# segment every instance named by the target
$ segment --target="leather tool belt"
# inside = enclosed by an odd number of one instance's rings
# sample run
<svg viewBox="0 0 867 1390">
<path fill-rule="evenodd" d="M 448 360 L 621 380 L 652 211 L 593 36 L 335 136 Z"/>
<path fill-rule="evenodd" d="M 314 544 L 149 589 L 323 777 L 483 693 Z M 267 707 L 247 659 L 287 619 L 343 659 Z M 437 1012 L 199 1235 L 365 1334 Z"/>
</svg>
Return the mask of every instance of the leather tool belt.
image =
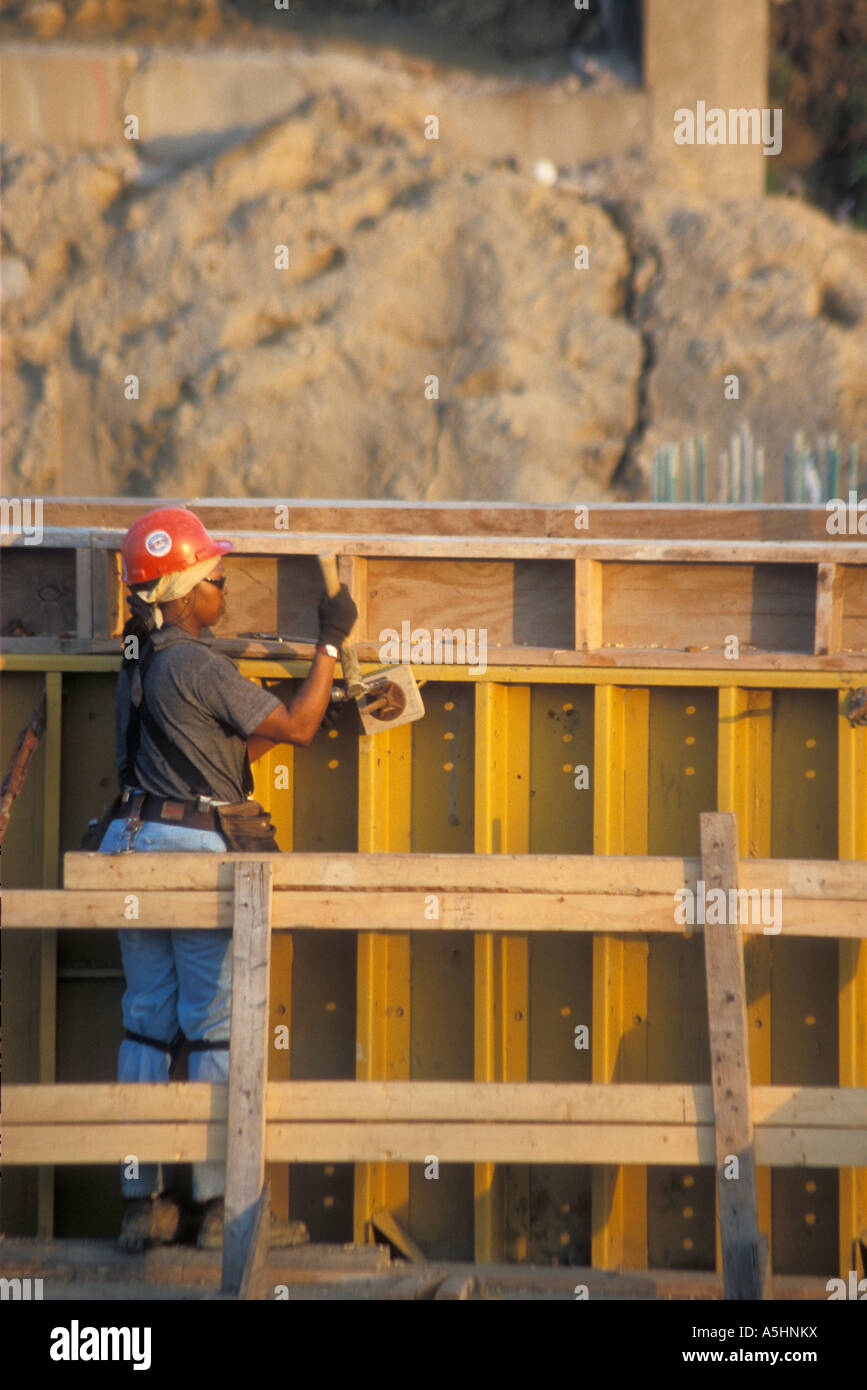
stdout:
<svg viewBox="0 0 867 1390">
<path fill-rule="evenodd" d="M 219 808 L 203 804 L 199 801 L 188 801 L 169 799 L 148 794 L 144 797 L 139 813 L 142 822 L 157 822 L 214 831 L 221 834 L 217 812 Z"/>
</svg>

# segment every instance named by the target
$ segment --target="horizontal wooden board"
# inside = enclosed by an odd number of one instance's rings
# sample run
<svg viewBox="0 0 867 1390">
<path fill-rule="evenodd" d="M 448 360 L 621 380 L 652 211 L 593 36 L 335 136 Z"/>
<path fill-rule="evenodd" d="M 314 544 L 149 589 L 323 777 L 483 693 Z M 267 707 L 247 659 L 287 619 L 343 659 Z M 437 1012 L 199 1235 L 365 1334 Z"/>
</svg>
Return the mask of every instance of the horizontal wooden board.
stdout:
<svg viewBox="0 0 867 1390">
<path fill-rule="evenodd" d="M 721 688 L 847 690 L 867 684 L 867 665 L 863 655 L 801 656 L 773 653 L 742 658 L 736 667 L 716 656 L 706 661 L 708 654 L 648 653 L 632 652 L 622 660 L 606 655 L 562 653 L 554 650 L 509 648 L 494 654 L 503 657 L 502 665 L 490 660 L 487 673 L 472 676 L 465 667 L 433 666 L 417 669 L 418 683 L 459 681 L 552 686 L 567 684 Z M 119 657 L 115 654 L 85 653 L 77 649 L 82 644 L 46 639 L 6 639 L 0 652 L 0 672 L 84 672 L 116 676 Z M 270 680 L 305 677 L 309 671 L 308 661 L 254 659 L 237 661 L 240 673 L 253 679 Z M 362 670 L 373 670 L 373 663 L 364 663 Z"/>
<path fill-rule="evenodd" d="M 374 534 L 360 535 L 332 530 L 320 533 L 252 531 L 214 532 L 222 538 L 230 540 L 237 555 L 266 555 L 297 556 L 330 553 L 385 559 L 492 561 L 574 560 L 579 554 L 598 561 L 706 564 L 731 564 L 814 565 L 827 561 L 858 566 L 865 564 L 864 545 L 850 539 L 815 541 L 680 540 L 631 538 L 619 540 L 598 540 L 578 534 L 563 539 L 511 536 L 450 536 Z M 92 528 L 85 534 L 95 547 L 119 551 L 124 531 Z M 46 544 L 63 544 L 68 532 L 45 529 Z"/>
<path fill-rule="evenodd" d="M 626 894 L 665 893 L 696 880 L 700 863 L 697 858 L 511 854 L 487 855 L 408 853 L 297 853 L 254 856 L 273 861 L 274 889 L 359 889 L 417 891 L 520 891 L 541 893 L 580 892 Z M 155 853 L 128 855 L 70 852 L 64 856 L 65 887 L 75 889 L 135 888 L 228 889 L 233 885 L 234 865 L 254 857 L 242 852 L 203 856 L 196 853 Z M 834 863 L 811 866 L 821 874 L 830 869 L 827 879 L 817 880 L 817 892 L 825 881 L 842 896 L 867 886 L 867 866 Z M 810 866 L 805 866 L 805 879 L 809 878 Z"/>
<path fill-rule="evenodd" d="M 817 572 L 810 566 L 782 565 L 703 564 L 699 565 L 611 563 L 602 566 L 602 646 L 686 648 L 723 650 L 730 635 L 736 636 L 740 644 L 766 651 L 813 652 Z"/>
<path fill-rule="evenodd" d="M 434 1152 L 441 1162 L 509 1162 L 514 1163 L 714 1165 L 714 1125 L 682 1126 L 644 1124 L 616 1125 L 547 1124 L 350 1122 L 291 1124 L 269 1122 L 266 1127 L 266 1159 L 270 1162 L 423 1162 Z M 134 1153 L 140 1162 L 225 1161 L 226 1124 L 210 1122 L 152 1124 L 146 1123 L 78 1127 L 70 1125 L 13 1125 L 5 1136 L 4 1161 L 12 1165 L 33 1164 L 116 1163 Z M 756 1129 L 756 1161 L 771 1166 L 820 1167 L 867 1166 L 867 1127 L 859 1131 L 812 1128 Z"/>
<path fill-rule="evenodd" d="M 274 895 L 273 929 L 420 931 L 670 933 L 681 935 L 691 929 L 675 925 L 673 899 L 670 895 L 559 894 L 525 893 L 439 893 L 438 920 L 426 916 L 426 895 L 420 892 L 358 890 L 337 892 L 286 889 Z M 134 922 L 136 927 L 204 929 L 232 924 L 232 897 L 228 892 L 187 892 L 139 891 L 135 917 L 121 892 L 102 890 L 8 890 L 4 895 L 4 926 L 8 928 L 118 929 Z M 867 936 L 867 917 L 862 900 L 787 899 L 783 906 L 781 929 L 784 935 L 839 938 Z M 765 934 L 761 919 L 741 922 L 744 933 Z"/>
<path fill-rule="evenodd" d="M 272 1122 L 351 1121 L 548 1123 L 706 1124 L 713 1123 L 713 1099 L 710 1085 L 612 1083 L 608 1084 L 397 1081 L 271 1081 L 267 1085 L 266 1118 Z M 228 1086 L 224 1083 L 111 1083 L 4 1086 L 4 1123 L 11 1127 L 26 1124 L 100 1124 L 120 1122 L 226 1121 Z M 754 1086 L 750 1092 L 753 1122 L 770 1128 L 831 1128 L 863 1130 L 867 1125 L 867 1088 Z"/>
<path fill-rule="evenodd" d="M 234 864 L 256 857 L 272 861 L 274 891 L 312 889 L 490 892 L 576 893 L 625 895 L 670 894 L 685 886 L 694 890 L 700 873 L 700 859 L 693 857 L 503 854 L 497 855 L 365 853 L 300 853 L 253 856 L 243 852 L 204 856 L 193 852 L 122 855 L 70 852 L 64 856 L 64 882 L 67 889 L 120 889 L 229 890 L 233 884 Z M 746 890 L 779 887 L 786 898 L 867 899 L 867 864 L 856 861 L 747 859 L 740 861 L 741 885 Z"/>
<path fill-rule="evenodd" d="M 251 530 L 271 528 L 278 514 L 274 508 L 288 506 L 291 529 L 305 532 L 341 529 L 346 532 L 441 535 L 521 535 L 547 537 L 575 535 L 575 504 L 530 504 L 519 502 L 446 502 L 442 503 L 346 500 L 197 498 L 177 500 L 113 497 L 44 499 L 44 524 L 55 526 L 112 526 L 124 529 L 147 510 L 169 504 L 192 507 L 210 529 Z M 638 503 L 594 503 L 588 506 L 588 533 L 596 537 L 675 537 L 699 539 L 814 540 L 835 543 L 844 538 L 827 535 L 827 510 L 822 506 L 763 504 L 736 506 Z"/>
<path fill-rule="evenodd" d="M 810 653 L 754 652 L 742 649 L 737 663 L 725 659 L 721 651 L 608 647 L 591 652 L 555 648 L 488 645 L 486 673 L 460 665 L 412 663 L 418 680 L 520 680 L 576 679 L 596 683 L 606 679 L 620 683 L 733 683 L 759 685 L 764 674 L 787 673 L 791 684 L 806 684 L 810 677 L 826 672 L 820 683 L 831 689 L 842 673 L 854 686 L 867 681 L 867 665 L 864 651 L 819 655 Z M 116 671 L 120 652 L 117 638 L 65 639 L 47 637 L 5 638 L 0 656 L 0 670 L 85 669 Z M 241 672 L 256 678 L 305 677 L 315 652 L 314 644 L 300 641 L 278 642 L 230 637 L 216 639 L 209 644 L 243 664 Z M 381 666 L 379 643 L 358 643 L 358 653 L 365 674 Z"/>
</svg>

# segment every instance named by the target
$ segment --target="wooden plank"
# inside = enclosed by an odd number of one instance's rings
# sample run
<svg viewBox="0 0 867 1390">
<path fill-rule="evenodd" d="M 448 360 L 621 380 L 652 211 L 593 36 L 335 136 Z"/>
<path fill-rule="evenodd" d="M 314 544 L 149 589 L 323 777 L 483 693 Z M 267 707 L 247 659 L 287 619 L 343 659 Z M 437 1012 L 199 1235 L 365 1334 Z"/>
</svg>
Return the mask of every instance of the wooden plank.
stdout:
<svg viewBox="0 0 867 1390">
<path fill-rule="evenodd" d="M 75 552 L 76 602 L 76 631 L 80 639 L 89 640 L 93 635 L 93 552 L 89 543 L 77 548 Z"/>
<path fill-rule="evenodd" d="M 238 1291 L 238 1301 L 267 1300 L 271 1283 L 268 1266 L 271 1216 L 270 1193 L 270 1184 L 265 1180 L 256 1206 Z"/>
<path fill-rule="evenodd" d="M 705 927 L 705 958 L 708 998 L 709 1036 L 715 1123 L 715 1142 L 725 1298 L 758 1300 L 764 1297 L 761 1248 L 759 1238 L 754 1135 L 750 1101 L 750 1079 L 742 932 L 737 922 Z M 728 813 L 704 813 L 700 816 L 702 872 L 707 888 L 738 888 L 738 848 L 736 815 Z M 733 1159 L 739 1166 L 737 1171 L 730 1171 Z"/>
<path fill-rule="evenodd" d="M 222 1264 L 222 1290 L 234 1296 L 240 1288 L 265 1174 L 265 1099 L 267 1080 L 267 1036 L 270 957 L 272 871 L 269 864 L 247 862 L 236 866 L 233 932 L 233 969 L 224 1240 Z"/>
<path fill-rule="evenodd" d="M 385 1208 L 375 1208 L 371 1214 L 370 1221 L 371 1226 L 388 1240 L 409 1260 L 416 1263 L 427 1263 L 427 1257 L 422 1249 L 392 1213 Z"/>
<path fill-rule="evenodd" d="M 303 498 L 288 501 L 292 525 L 298 531 L 324 531 L 336 527 L 345 533 L 496 535 L 575 536 L 575 511 L 573 505 L 535 504 L 520 502 L 427 502 L 367 500 L 314 500 Z M 590 510 L 593 536 L 627 538 L 631 536 L 698 539 L 815 540 L 835 544 L 838 539 L 827 533 L 827 511 L 825 506 L 754 504 L 721 508 L 714 505 L 594 502 Z M 79 527 L 108 526 L 124 530 L 148 508 L 182 504 L 161 498 L 111 497 L 103 498 L 45 498 L 43 519 L 46 526 Z M 208 528 L 255 530 L 268 506 L 286 503 L 284 499 L 195 498 L 195 510 Z"/>
<path fill-rule="evenodd" d="M 864 545 L 843 539 L 812 542 L 650 539 L 592 540 L 572 539 L 472 536 L 404 536 L 371 533 L 363 535 L 332 530 L 313 533 L 293 532 L 241 531 L 217 530 L 213 533 L 232 542 L 236 556 L 314 556 L 321 553 L 352 554 L 383 563 L 458 561 L 573 561 L 581 551 L 590 559 L 620 563 L 679 563 L 705 565 L 814 565 L 827 561 L 833 545 L 833 559 L 837 564 L 864 565 Z M 89 531 L 95 548 L 118 550 L 122 541 L 124 530 L 93 530 Z M 62 533 L 45 528 L 45 546 L 62 544 Z M 392 584 L 387 570 L 377 570 L 376 580 Z"/>
<path fill-rule="evenodd" d="M 348 639 L 351 645 L 364 641 L 368 634 L 368 590 L 367 559 L 351 555 L 340 555 L 338 562 L 338 575 L 341 582 L 346 584 L 356 604 L 358 611 L 358 619 Z"/>
<path fill-rule="evenodd" d="M 655 1165 L 712 1166 L 715 1162 L 714 1125 L 525 1123 L 497 1122 L 390 1122 L 268 1122 L 263 1153 L 269 1162 L 340 1163 L 423 1163 L 427 1154 L 435 1152 L 442 1163 Z M 226 1125 L 216 1121 L 188 1123 L 120 1123 L 100 1125 L 24 1125 L 9 1127 L 3 1159 L 10 1166 L 51 1162 L 55 1164 L 118 1163 L 133 1150 L 143 1162 L 179 1162 L 220 1161 L 226 1152 Z M 867 1167 L 867 1129 L 759 1126 L 755 1134 L 756 1161 L 778 1167 Z"/>
<path fill-rule="evenodd" d="M 442 931 L 534 933 L 538 932 L 643 933 L 683 933 L 691 929 L 674 924 L 674 897 L 658 894 L 641 896 L 602 894 L 439 893 L 439 920 L 428 920 L 423 916 L 424 898 L 418 893 L 359 891 L 337 893 L 288 890 L 274 896 L 273 929 L 310 929 L 358 931 L 360 914 L 379 932 Z M 11 929 L 50 927 L 115 930 L 122 921 L 123 899 L 116 891 L 9 890 L 4 895 L 4 928 Z M 231 911 L 226 894 L 206 891 L 184 894 L 147 891 L 138 894 L 137 928 L 179 927 L 201 929 L 230 925 Z M 867 920 L 862 901 L 806 899 L 790 899 L 783 904 L 782 931 L 785 936 L 860 938 L 867 936 Z M 753 917 L 742 925 L 745 934 L 766 935 L 755 899 Z"/>
<path fill-rule="evenodd" d="M 92 582 L 92 649 L 118 651 L 118 640 L 129 613 L 126 601 L 126 587 L 123 582 L 121 557 L 119 552 L 92 544 L 91 536 L 90 562 Z"/>
<path fill-rule="evenodd" d="M 449 1274 L 438 1287 L 434 1297 L 436 1301 L 465 1301 L 471 1298 L 477 1287 L 476 1274 L 471 1270 L 464 1268 Z"/>
<path fill-rule="evenodd" d="M 532 681 L 569 683 L 573 679 L 592 683 L 725 685 L 731 683 L 757 687 L 769 684 L 802 688 L 837 688 L 840 673 L 846 673 L 854 686 L 865 683 L 865 642 L 856 650 L 818 657 L 806 652 L 752 651 L 742 646 L 736 673 L 720 651 L 656 650 L 649 648 L 617 648 L 607 645 L 592 654 L 561 648 L 522 646 L 487 647 L 487 667 L 496 670 L 497 680 L 520 682 Z M 4 638 L 0 670 L 61 670 L 116 671 L 118 645 L 116 638 L 95 638 L 91 641 L 42 637 Z M 242 675 L 271 679 L 306 676 L 314 651 L 313 643 L 280 644 L 235 638 L 227 640 L 215 639 L 210 645 L 237 660 Z M 416 665 L 417 677 L 436 681 L 485 680 L 485 673 L 473 674 L 474 667 L 447 665 Z M 381 665 L 378 644 L 360 643 L 358 653 L 364 674 Z M 770 681 L 770 673 L 780 673 L 780 678 Z"/>
<path fill-rule="evenodd" d="M 835 563 L 824 562 L 817 565 L 815 615 L 814 654 L 821 655 L 838 652 L 842 646 L 843 592 L 843 568 Z"/>
<path fill-rule="evenodd" d="M 426 1300 L 434 1298 L 435 1292 L 447 1276 L 449 1266 L 443 1265 L 433 1267 L 416 1268 L 402 1277 L 389 1279 L 380 1295 L 380 1301 L 405 1301 Z"/>
<path fill-rule="evenodd" d="M 733 812 L 737 816 L 741 862 L 739 868 L 741 885 L 747 885 L 751 874 L 771 872 L 772 797 L 771 792 L 773 710 L 772 690 L 751 690 L 733 686 L 719 691 L 717 810 Z M 771 999 L 773 938 L 751 936 L 748 942 L 744 963 L 747 986 L 747 1012 L 751 1073 L 754 1083 L 771 1083 L 772 1004 Z M 772 1174 L 766 1166 L 757 1170 L 759 1225 L 773 1246 Z M 785 902 L 794 891 L 825 896 L 821 883 L 812 879 L 807 865 L 785 860 L 793 865 L 793 874 L 782 889 Z M 717 1269 L 722 1272 L 722 1250 L 717 1219 L 716 1224 Z M 814 870 L 827 861 L 814 861 Z"/>
<path fill-rule="evenodd" d="M 534 1123 L 712 1124 L 714 1115 L 711 1086 L 658 1083 L 629 1084 L 477 1082 L 295 1081 L 267 1083 L 266 1122 L 357 1121 L 428 1121 Z M 4 1119 L 10 1133 L 23 1124 L 76 1125 L 117 1123 L 226 1121 L 229 1088 L 223 1083 L 110 1083 L 4 1085 Z M 751 1089 L 753 1124 L 764 1129 L 867 1129 L 867 1088 L 757 1086 Z"/>
<path fill-rule="evenodd" d="M 574 563 L 575 609 L 575 621 L 574 644 L 576 651 L 591 652 L 603 645 L 603 565 L 579 553 Z"/>
<path fill-rule="evenodd" d="M 272 866 L 274 891 L 315 889 L 432 891 L 572 894 L 628 896 L 673 895 L 676 890 L 688 886 L 694 893 L 701 874 L 699 857 L 535 854 L 297 853 L 255 856 Z M 235 864 L 251 859 L 243 854 L 151 853 L 144 855 L 107 855 L 71 851 L 64 856 L 64 887 L 75 890 L 231 890 Z M 746 890 L 779 887 L 786 898 L 857 900 L 867 895 L 867 862 L 754 858 L 741 864 L 739 885 Z M 760 713 L 770 708 L 761 700 Z"/>
</svg>

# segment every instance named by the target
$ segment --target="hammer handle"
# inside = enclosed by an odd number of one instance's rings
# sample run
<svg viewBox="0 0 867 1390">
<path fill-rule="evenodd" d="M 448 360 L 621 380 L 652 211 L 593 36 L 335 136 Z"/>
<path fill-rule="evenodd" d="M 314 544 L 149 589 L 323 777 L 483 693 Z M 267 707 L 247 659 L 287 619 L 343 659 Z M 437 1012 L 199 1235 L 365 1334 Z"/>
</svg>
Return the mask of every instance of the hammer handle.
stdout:
<svg viewBox="0 0 867 1390">
<path fill-rule="evenodd" d="M 336 555 L 332 553 L 319 556 L 319 562 L 328 595 L 333 598 L 340 591 L 340 582 Z"/>
<path fill-rule="evenodd" d="M 341 662 L 350 695 L 363 689 L 363 680 L 355 649 L 347 643 L 341 646 Z M 332 553 L 319 556 L 319 562 L 328 595 L 333 598 L 341 589 L 336 555 Z"/>
</svg>

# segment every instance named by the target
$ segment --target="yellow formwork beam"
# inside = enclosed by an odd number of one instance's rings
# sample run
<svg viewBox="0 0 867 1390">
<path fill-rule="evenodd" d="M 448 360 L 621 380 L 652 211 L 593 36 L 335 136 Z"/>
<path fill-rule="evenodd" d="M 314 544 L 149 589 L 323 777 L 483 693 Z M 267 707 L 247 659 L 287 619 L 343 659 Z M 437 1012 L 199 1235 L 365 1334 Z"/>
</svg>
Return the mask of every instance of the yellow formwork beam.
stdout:
<svg viewBox="0 0 867 1390">
<path fill-rule="evenodd" d="M 358 932 L 356 1077 L 360 1080 L 410 1080 L 410 1054 L 411 934 Z M 405 725 L 391 731 L 359 737 L 358 822 L 358 848 L 360 852 L 408 852 L 411 847 L 411 777 L 412 725 Z M 390 1211 L 405 1228 L 409 1217 L 410 1170 L 408 1164 L 356 1164 L 355 1176 L 353 1238 L 357 1244 L 373 1241 L 371 1217 L 377 1207 Z"/>
<path fill-rule="evenodd" d="M 476 688 L 475 733 L 475 853 L 529 853 L 530 755 L 530 688 L 485 684 Z M 529 951 L 526 937 L 479 932 L 475 939 L 475 977 L 474 994 L 475 1044 L 474 1076 L 477 1081 L 526 1081 L 528 1077 Z M 502 1164 L 475 1164 L 474 1181 L 475 1229 L 475 1257 L 478 1262 L 527 1259 L 529 1237 L 529 1171 L 523 1166 L 504 1171 Z"/>
<path fill-rule="evenodd" d="M 57 888 L 59 884 L 62 733 L 62 673 L 54 671 L 45 674 L 46 718 L 42 741 L 44 750 L 42 883 L 44 888 Z M 57 930 L 42 931 L 40 948 L 39 1077 L 41 1083 L 53 1083 L 56 1079 L 57 995 L 56 990 L 57 962 Z M 54 1168 L 42 1166 L 38 1169 L 37 1190 L 37 1234 L 43 1238 L 51 1238 L 54 1232 Z"/>
<path fill-rule="evenodd" d="M 853 689 L 867 685 L 867 667 L 843 674 L 833 671 L 761 669 L 740 671 L 729 663 L 716 668 L 662 667 L 624 667 L 552 665 L 489 665 L 484 673 L 474 673 L 463 665 L 414 666 L 416 677 L 427 681 L 462 682 L 479 685 L 492 683 L 529 685 L 540 684 L 639 686 L 680 686 L 722 688 L 732 686 L 748 689 Z M 0 653 L 0 672 L 84 672 L 117 674 L 117 655 L 41 653 Z M 303 678 L 310 670 L 310 660 L 241 659 L 235 661 L 242 675 L 255 679 Z M 379 668 L 380 663 L 361 662 L 362 672 L 369 672 Z"/>
<path fill-rule="evenodd" d="M 291 1048 L 283 1044 L 292 1037 L 292 978 L 294 947 L 294 933 L 287 931 L 273 931 L 271 945 L 271 972 L 269 993 L 268 1058 L 268 1080 L 291 1081 Z M 282 852 L 291 852 L 294 846 L 294 746 L 280 744 L 253 764 L 255 797 L 270 815 L 275 828 L 277 842 Z M 266 1176 L 270 1184 L 272 1209 L 278 1217 L 288 1221 L 290 1173 L 289 1164 L 267 1164 Z"/>
<path fill-rule="evenodd" d="M 649 690 L 609 685 L 595 691 L 594 784 L 594 854 L 647 854 L 648 830 Z M 593 937 L 593 970 L 592 1078 L 595 1083 L 647 1081 L 647 975 L 648 947 L 646 938 L 627 939 L 612 934 Z M 592 1172 L 592 1263 L 596 1268 L 647 1268 L 647 1199 L 646 1168 L 638 1165 L 626 1167 L 598 1166 Z"/>
<path fill-rule="evenodd" d="M 867 728 L 851 726 L 847 717 L 848 691 L 840 691 L 838 706 L 838 857 L 842 860 L 867 860 Z M 863 1086 L 867 1077 L 867 947 L 863 941 L 840 941 L 838 951 L 839 1014 L 839 1086 Z M 853 1242 L 867 1227 L 867 1168 L 842 1168 L 839 1172 L 839 1273 L 843 1277 L 858 1264 L 853 1261 Z"/>
<path fill-rule="evenodd" d="M 719 729 L 718 734 L 717 809 L 737 815 L 740 856 L 766 859 L 771 857 L 771 761 L 773 714 L 772 691 L 729 686 L 719 690 Z M 752 936 L 745 939 L 745 967 L 751 1084 L 768 1085 L 771 1081 L 771 982 L 772 942 L 764 937 Z M 761 1165 L 756 1172 L 759 1228 L 769 1239 L 769 1258 L 772 1262 L 772 1202 L 771 1169 Z M 717 1208 L 716 1235 L 716 1271 L 722 1270 L 721 1241 Z"/>
</svg>

